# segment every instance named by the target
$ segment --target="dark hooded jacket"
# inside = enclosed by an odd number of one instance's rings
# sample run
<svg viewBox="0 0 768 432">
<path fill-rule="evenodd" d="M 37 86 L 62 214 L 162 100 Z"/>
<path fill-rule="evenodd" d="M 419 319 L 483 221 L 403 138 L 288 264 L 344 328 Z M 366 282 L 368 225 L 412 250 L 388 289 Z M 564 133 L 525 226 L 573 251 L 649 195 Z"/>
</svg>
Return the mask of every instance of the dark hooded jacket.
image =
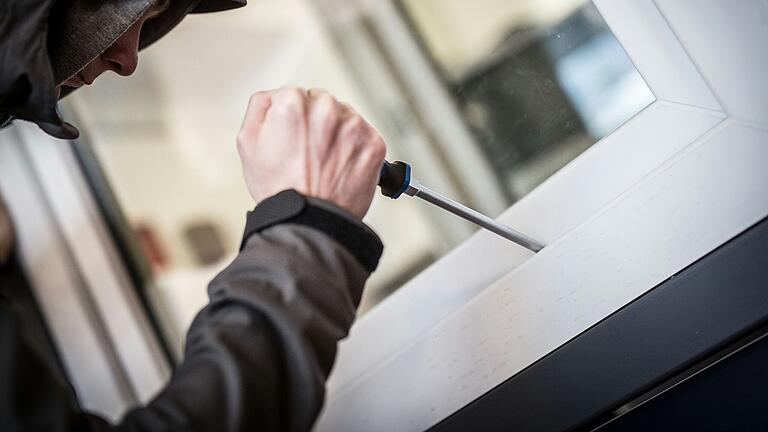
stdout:
<svg viewBox="0 0 768 432">
<path fill-rule="evenodd" d="M 77 129 L 60 118 L 56 107 L 59 98 L 55 88 L 104 51 L 150 8 L 161 0 L 0 0 L 0 127 L 7 125 L 15 118 L 34 122 L 49 134 L 59 138 L 72 139 L 78 137 Z M 145 24 L 141 34 L 140 49 L 145 48 L 166 34 L 188 14 L 220 11 L 245 5 L 246 0 L 171 0 L 170 7 L 160 16 Z M 64 96 L 71 90 L 64 88 Z"/>
<path fill-rule="evenodd" d="M 196 316 L 187 335 L 183 361 L 177 366 L 167 386 L 147 405 L 133 409 L 116 426 L 80 409 L 17 259 L 5 249 L 0 256 L 0 432 L 26 431 L 309 431 L 323 403 L 325 382 L 334 360 L 338 341 L 347 335 L 367 277 L 376 268 L 383 246 L 376 235 L 351 214 L 324 201 L 304 197 L 293 191 L 285 191 L 260 203 L 248 216 L 239 256 L 209 285 L 209 304 Z M 105 49 L 157 0 L 0 0 L 0 114 L 35 122 L 52 135 L 67 138 L 77 135 L 76 129 L 62 121 L 56 111 L 55 87 Z M 142 47 L 154 42 L 189 13 L 220 10 L 244 2 L 172 0 L 171 8 L 142 30 Z M 90 36 L 85 46 L 71 32 Z"/>
</svg>

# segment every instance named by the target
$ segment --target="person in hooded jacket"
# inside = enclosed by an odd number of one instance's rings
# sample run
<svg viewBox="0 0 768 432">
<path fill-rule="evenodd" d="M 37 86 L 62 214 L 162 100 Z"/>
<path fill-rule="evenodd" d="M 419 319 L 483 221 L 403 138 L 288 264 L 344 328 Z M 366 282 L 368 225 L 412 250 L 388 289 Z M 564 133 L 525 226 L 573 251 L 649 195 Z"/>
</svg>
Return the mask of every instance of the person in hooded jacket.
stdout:
<svg viewBox="0 0 768 432">
<path fill-rule="evenodd" d="M 239 256 L 209 284 L 209 303 L 195 318 L 186 337 L 184 357 L 164 389 L 146 405 L 130 410 L 117 425 L 81 410 L 14 251 L 12 222 L 0 199 L 0 431 L 85 431 L 108 430 L 135 431 L 310 431 L 324 400 L 324 384 L 335 358 L 337 342 L 349 332 L 366 278 L 376 268 L 383 247 L 377 236 L 361 222 L 371 203 L 385 151 L 383 139 L 354 110 L 323 91 L 286 88 L 252 95 L 236 140 L 248 189 L 257 204 L 247 217 Z M 128 76 L 136 69 L 138 51 L 164 35 L 188 13 L 213 12 L 245 5 L 244 0 L 0 0 L 0 125 L 19 120 L 32 121 L 49 134 L 62 139 L 76 139 L 77 128 L 63 121 L 56 110 L 58 100 L 78 87 L 92 83 L 105 70 Z"/>
</svg>

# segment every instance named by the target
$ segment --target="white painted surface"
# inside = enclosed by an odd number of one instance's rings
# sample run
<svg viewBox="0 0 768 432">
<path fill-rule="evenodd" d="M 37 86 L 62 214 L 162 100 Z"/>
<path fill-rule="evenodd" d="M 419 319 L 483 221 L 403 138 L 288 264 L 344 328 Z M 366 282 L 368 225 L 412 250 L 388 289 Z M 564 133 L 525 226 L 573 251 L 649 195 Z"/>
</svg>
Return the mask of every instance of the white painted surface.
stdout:
<svg viewBox="0 0 768 432">
<path fill-rule="evenodd" d="M 91 193 L 84 182 L 80 169 L 68 144 L 47 135 L 31 124 L 20 124 L 15 126 L 28 146 L 27 151 L 45 197 L 75 263 L 83 279 L 83 289 L 88 289 L 104 325 L 122 367 L 139 402 L 146 403 L 157 393 L 166 381 L 170 373 L 131 284 L 115 251 L 111 248 L 112 242 L 92 200 Z M 74 371 L 79 374 L 88 374 L 87 369 Z"/>
<path fill-rule="evenodd" d="M 747 120 L 763 119 L 768 112 L 762 103 L 764 80 L 752 72 L 726 65 L 714 72 L 703 58 L 716 58 L 703 41 L 723 36 L 733 41 L 748 35 L 756 39 L 727 50 L 750 49 L 746 55 L 762 56 L 768 43 L 764 20 L 719 18 L 717 31 L 695 23 L 699 2 L 658 1 L 681 15 L 692 13 L 687 19 L 663 16 L 652 0 L 594 1 L 659 101 L 596 145 L 507 211 L 500 220 L 550 245 L 533 258 L 481 232 L 412 281 L 355 325 L 348 340 L 342 344 L 339 361 L 329 384 L 328 402 L 316 430 L 422 430 L 441 420 L 748 227 L 768 214 L 768 180 L 764 166 L 768 158 L 768 132 L 760 126 L 728 119 L 717 98 L 724 99 L 729 114 L 751 113 Z M 727 80 L 749 80 L 725 91 L 720 90 L 719 73 Z M 766 4 L 760 0 L 743 0 L 738 7 L 744 8 Z M 733 2 L 704 2 L 705 9 Z M 743 88 L 753 88 L 751 95 L 737 91 Z M 716 19 L 705 11 L 703 21 Z M 709 85 L 718 88 L 717 97 Z"/>
<path fill-rule="evenodd" d="M 316 429 L 320 431 L 417 431 L 424 430 L 462 407 L 739 233 L 768 215 L 768 179 L 764 167 L 768 157 L 768 131 L 728 121 L 662 166 L 644 181 L 583 224 L 565 235 L 484 291 L 454 315 L 421 336 L 417 342 L 369 373 L 364 379 L 330 400 L 326 414 Z"/>
<path fill-rule="evenodd" d="M 121 371 L 110 351 L 106 349 L 104 335 L 95 323 L 93 305 L 83 292 L 81 279 L 67 249 L 66 243 L 29 164 L 29 160 L 23 146 L 35 142 L 22 142 L 13 128 L 0 132 L 0 190 L 6 201 L 14 223 L 20 260 L 42 311 L 45 316 L 65 368 L 78 395 L 83 408 L 115 421 L 136 400 L 126 390 Z"/>
<path fill-rule="evenodd" d="M 726 112 L 734 118 L 768 124 L 768 13 L 768 0 L 655 0 L 660 9 L 721 102 Z"/>
<path fill-rule="evenodd" d="M 584 221 L 677 152 L 722 120 L 723 114 L 662 102 L 651 106 L 577 158 L 499 217 L 502 222 L 548 244 L 553 242 Z M 493 282 L 530 258 L 533 254 L 485 231 L 480 231 L 476 235 L 419 275 L 364 316 L 353 326 L 350 337 L 342 343 L 335 370 L 328 384 L 330 391 L 337 391 L 355 381 L 378 363 L 397 352 L 427 330 L 455 311 Z"/>
<path fill-rule="evenodd" d="M 652 0 L 594 0 L 595 4 L 616 37 L 629 55 L 636 67 L 658 99 L 677 102 L 715 110 L 722 110 L 707 84 L 672 30 L 667 24 L 665 18 L 659 12 Z"/>
</svg>

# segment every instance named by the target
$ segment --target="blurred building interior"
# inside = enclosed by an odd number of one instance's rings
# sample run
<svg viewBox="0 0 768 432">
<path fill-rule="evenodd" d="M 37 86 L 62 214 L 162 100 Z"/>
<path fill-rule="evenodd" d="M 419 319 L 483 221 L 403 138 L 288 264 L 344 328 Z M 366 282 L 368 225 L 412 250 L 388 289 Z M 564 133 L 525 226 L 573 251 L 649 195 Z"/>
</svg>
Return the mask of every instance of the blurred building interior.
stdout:
<svg viewBox="0 0 768 432">
<path fill-rule="evenodd" d="M 210 16 L 189 16 L 172 35 L 143 52 L 137 73 L 129 79 L 110 75 L 66 99 L 67 112 L 82 126 L 84 150 L 94 153 L 154 273 L 147 286 L 180 335 L 206 300 L 206 284 L 237 253 L 246 213 L 253 205 L 243 182 L 235 141 L 247 100 L 254 91 L 288 85 L 324 88 L 355 107 L 379 129 L 388 143 L 388 160 L 409 160 L 422 181 L 456 199 L 495 217 L 655 99 L 592 3 L 584 0 L 402 0 L 398 2 L 355 0 L 258 0 L 243 9 Z M 407 197 L 394 202 L 378 195 L 366 220 L 380 234 L 387 248 L 379 268 L 370 281 L 359 313 L 363 314 L 424 268 L 471 235 L 477 228 Z"/>
</svg>

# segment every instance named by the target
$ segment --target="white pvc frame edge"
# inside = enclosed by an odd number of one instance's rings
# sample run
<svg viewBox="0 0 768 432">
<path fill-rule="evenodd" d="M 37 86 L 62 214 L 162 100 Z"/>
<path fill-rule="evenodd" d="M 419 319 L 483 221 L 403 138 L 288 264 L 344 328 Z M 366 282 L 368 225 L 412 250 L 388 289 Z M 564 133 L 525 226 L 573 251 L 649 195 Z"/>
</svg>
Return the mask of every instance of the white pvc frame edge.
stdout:
<svg viewBox="0 0 768 432">
<path fill-rule="evenodd" d="M 19 124 L 14 126 L 22 139 L 44 196 L 75 264 L 100 316 L 110 341 L 129 382 L 137 402 L 147 402 L 162 387 L 171 373 L 125 271 L 87 185 L 70 146 L 43 133 L 31 124 Z M 71 374 L 89 376 L 91 372 L 78 367 L 71 367 Z M 88 399 L 92 394 L 86 393 L 80 397 Z"/>
<path fill-rule="evenodd" d="M 600 142 L 601 151 L 588 152 L 521 202 L 500 217 L 503 222 L 551 243 L 565 234 L 623 192 L 622 188 L 628 187 L 643 178 L 654 163 L 664 161 L 721 121 L 721 117 L 708 113 L 699 113 L 665 103 L 656 103 L 614 134 Z M 532 254 L 526 250 L 513 246 L 491 234 L 481 231 L 377 306 L 354 325 L 349 338 L 342 343 L 336 367 L 328 386 L 331 392 L 336 392 L 359 379 L 378 363 L 397 353 L 421 334 L 463 306 L 492 283 L 530 258 Z M 610 163 L 635 146 L 643 144 L 636 134 L 643 130 L 648 131 L 644 136 L 657 146 L 658 152 L 649 154 L 622 170 L 622 166 Z M 617 181 L 605 182 L 601 177 L 579 176 L 598 166 L 606 179 L 612 177 Z M 676 134 L 668 135 L 657 127 L 660 123 L 677 125 Z M 559 201 L 561 195 L 572 199 Z M 585 197 L 585 191 L 596 191 Z M 467 271 L 468 267 L 483 271 Z"/>
<path fill-rule="evenodd" d="M 58 350 L 65 368 L 78 395 L 83 408 L 115 421 L 136 400 L 109 345 L 105 340 L 106 336 L 98 321 L 92 300 L 84 290 L 82 280 L 61 232 L 32 168 L 26 149 L 28 144 L 18 136 L 17 124 L 0 134 L 0 187 L 13 221 L 17 244 L 17 253 Z"/>
<path fill-rule="evenodd" d="M 657 100 L 610 135 L 593 146 L 501 215 L 499 220 L 548 244 L 558 239 L 614 200 L 664 162 L 726 117 L 703 79 L 652 0 L 635 0 L 621 1 L 601 0 L 594 2 L 655 96 Z M 494 281 L 523 263 L 532 253 L 512 246 L 486 232 L 477 234 L 419 275 L 364 316 L 353 326 L 349 338 L 341 344 L 335 369 L 328 382 L 329 400 L 348 386 L 364 378 L 365 374 L 412 343 L 417 337 L 459 309 Z M 470 272 L 464 270 L 472 264 L 480 264 Z M 605 173 L 605 178 L 594 176 L 595 171 Z M 646 148 L 639 156 L 632 150 Z"/>
<path fill-rule="evenodd" d="M 417 341 L 373 370 L 362 379 L 332 398 L 317 430 L 351 431 L 358 430 L 387 430 L 410 431 L 425 430 L 496 386 L 768 215 L 768 178 L 764 174 L 763 161 L 768 160 L 768 131 L 729 119 L 704 135 L 618 199 L 478 295 L 463 308 L 419 337 Z"/>
<path fill-rule="evenodd" d="M 644 178 L 643 183 L 661 175 L 666 168 L 655 169 L 677 153 L 689 155 L 692 142 L 718 124 L 714 131 L 725 134 L 749 126 L 726 118 L 716 99 L 659 11 L 651 0 L 616 2 L 602 0 L 595 3 L 656 96 L 657 101 L 614 133 L 586 152 L 505 213 L 502 220 L 548 242 L 558 240 L 547 249 L 554 250 L 573 235 L 570 231 L 577 227 L 598 226 L 593 220 L 602 213 L 601 208 L 609 208 L 640 197 L 640 192 L 631 186 Z M 479 233 L 365 316 L 353 329 L 350 339 L 343 344 L 337 368 L 329 384 L 330 393 L 326 409 L 317 429 L 347 430 L 365 425 L 368 430 L 388 429 L 409 430 L 427 427 L 482 394 L 475 389 L 461 396 L 461 404 L 451 400 L 452 395 L 462 393 L 461 388 L 441 386 L 445 380 L 419 379 L 430 372 L 420 368 L 418 353 L 447 354 L 449 350 L 431 350 L 426 334 L 444 333 L 460 335 L 462 329 L 453 327 L 473 312 L 481 322 L 490 322 L 494 315 L 465 304 L 500 276 L 524 262 L 526 255 L 493 245 L 493 237 Z M 760 200 L 741 210 L 735 209 L 729 216 L 732 224 L 713 223 L 720 237 L 697 250 L 680 252 L 677 268 L 665 268 L 667 274 L 672 274 L 767 214 Z M 634 157 L 632 150 L 654 144 L 654 132 L 671 133 L 670 141 L 640 155 L 646 160 L 633 160 L 625 166 L 616 164 L 621 154 Z M 612 187 L 607 189 L 598 183 L 590 184 L 585 173 L 604 172 Z M 460 272 L 478 256 L 483 256 L 482 272 Z M 589 190 L 592 203 L 573 203 L 573 197 L 579 197 L 579 190 Z M 546 221 L 546 209 L 557 209 L 565 221 Z M 397 390 L 391 400 L 378 399 L 377 392 L 389 393 L 393 388 Z M 491 386 L 482 386 L 485 391 L 515 373 L 507 369 L 507 375 L 499 377 Z M 538 256 L 510 274 L 515 274 L 541 260 Z M 448 399 L 442 407 L 422 405 L 429 400 L 439 405 L 441 399 Z M 494 289 L 490 288 L 478 298 L 492 298 Z M 613 174 L 628 167 L 630 172 L 620 172 L 618 183 Z M 465 335 L 453 341 L 472 341 L 472 337 Z M 569 338 L 565 337 L 549 347 L 554 348 Z M 757 191 L 765 191 L 766 184 L 760 182 Z M 654 281 L 647 280 L 644 289 L 650 288 Z M 644 132 L 628 132 L 634 126 Z M 399 407 L 399 411 L 388 411 L 391 406 Z M 422 387 L 408 385 L 417 381 Z M 741 180 L 755 180 L 742 175 Z M 601 318 L 611 312 L 603 310 Z M 658 278 L 664 272 L 650 275 Z"/>
<path fill-rule="evenodd" d="M 768 214 L 768 182 L 760 161 L 768 160 L 768 131 L 758 126 L 729 118 L 723 113 L 707 85 L 651 0 L 626 2 L 599 1 L 598 6 L 657 97 L 657 102 L 554 176 L 502 217 L 509 224 L 530 222 L 527 233 L 543 226 L 542 234 L 562 233 L 543 252 L 527 261 L 477 235 L 361 320 L 342 350 L 325 411 L 316 430 L 423 430 L 438 422 L 628 302 L 729 239 Z M 531 208 L 583 211 L 599 202 L 574 207 L 570 195 L 591 186 L 603 200 L 610 195 L 598 184 L 589 184 L 589 168 L 615 168 L 621 152 L 613 154 L 612 166 L 599 162 L 622 144 L 625 155 L 634 158 L 617 168 L 633 171 L 619 180 L 625 191 L 597 210 L 572 217 L 569 211 L 562 226 L 548 224 L 545 217 Z M 490 251 L 480 266 L 483 274 L 462 275 L 460 270 Z M 662 130 L 674 141 L 649 150 L 655 131 Z M 487 268 L 503 271 L 511 262 L 514 269 L 493 285 L 482 281 L 496 278 Z M 622 131 L 641 125 L 644 132 L 621 137 Z M 645 161 L 636 161 L 632 149 L 642 148 Z M 626 181 L 639 173 L 638 164 L 648 168 L 634 183 Z M 504 253 L 506 259 L 496 260 L 493 252 Z M 616 183 L 611 174 L 600 180 Z M 654 122 L 647 116 L 662 113 Z M 566 226 L 587 215 L 579 224 Z M 570 198 L 558 203 L 557 196 Z"/>
</svg>

